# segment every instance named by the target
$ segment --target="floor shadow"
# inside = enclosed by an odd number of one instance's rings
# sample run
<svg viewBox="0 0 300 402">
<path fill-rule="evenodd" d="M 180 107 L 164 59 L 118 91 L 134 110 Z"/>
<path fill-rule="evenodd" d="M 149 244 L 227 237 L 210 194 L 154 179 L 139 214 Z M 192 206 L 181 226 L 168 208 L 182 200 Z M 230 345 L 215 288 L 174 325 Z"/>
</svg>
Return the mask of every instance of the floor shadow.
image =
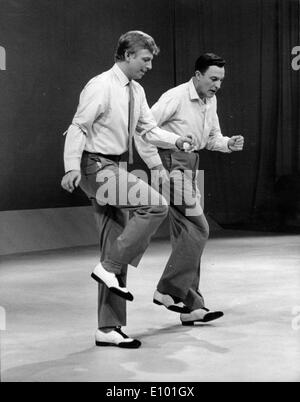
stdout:
<svg viewBox="0 0 300 402">
<path fill-rule="evenodd" d="M 141 340 L 143 344 L 142 348 L 137 350 L 126 350 L 113 347 L 102 348 L 92 347 L 67 355 L 60 359 L 33 363 L 14 367 L 3 372 L 3 382 L 88 382 L 151 381 L 152 376 L 163 375 L 168 377 L 168 381 L 173 381 L 172 375 L 182 373 L 181 381 L 189 380 L 184 373 L 188 373 L 190 362 L 201 358 L 201 350 L 206 350 L 212 353 L 221 354 L 229 353 L 229 349 L 217 345 L 206 340 L 198 339 L 190 328 L 179 325 L 175 325 L 157 329 L 149 328 L 135 336 Z M 186 350 L 184 357 L 179 352 Z M 203 328 L 212 326 L 207 323 Z"/>
</svg>

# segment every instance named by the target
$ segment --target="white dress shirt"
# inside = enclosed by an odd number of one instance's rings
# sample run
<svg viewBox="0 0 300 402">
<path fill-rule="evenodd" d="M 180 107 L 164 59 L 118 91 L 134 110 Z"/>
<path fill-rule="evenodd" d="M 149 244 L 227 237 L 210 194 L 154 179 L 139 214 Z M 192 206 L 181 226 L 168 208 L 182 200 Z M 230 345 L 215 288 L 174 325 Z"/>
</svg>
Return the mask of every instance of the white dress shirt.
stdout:
<svg viewBox="0 0 300 402">
<path fill-rule="evenodd" d="M 222 136 L 217 113 L 217 101 L 216 96 L 206 100 L 206 104 L 201 100 L 196 90 L 192 78 L 190 81 L 171 89 L 164 93 L 151 109 L 159 127 L 182 136 L 184 135 L 193 134 L 196 139 L 196 150 L 200 150 L 205 148 L 209 150 L 227 153 L 231 152 L 228 148 L 229 137 Z M 156 152 L 154 147 L 152 147 L 152 155 L 143 153 L 143 149 L 138 149 L 143 146 L 142 141 L 138 141 L 137 144 L 138 151 L 144 160 L 155 157 Z"/>
<path fill-rule="evenodd" d="M 128 128 L 129 96 L 128 79 L 116 63 L 111 69 L 95 77 L 88 82 L 81 94 L 78 109 L 67 132 L 64 155 L 65 171 L 80 170 L 81 157 L 84 150 L 90 152 L 111 155 L 120 155 L 128 151 Z M 158 147 L 176 149 L 176 143 L 178 136 L 168 130 L 163 130 L 158 127 L 147 102 L 143 88 L 136 81 L 132 81 L 134 97 L 134 117 L 135 137 L 139 136 L 143 138 L 139 146 L 149 168 L 161 165 L 161 160 L 158 154 L 153 155 L 153 148 Z"/>
</svg>

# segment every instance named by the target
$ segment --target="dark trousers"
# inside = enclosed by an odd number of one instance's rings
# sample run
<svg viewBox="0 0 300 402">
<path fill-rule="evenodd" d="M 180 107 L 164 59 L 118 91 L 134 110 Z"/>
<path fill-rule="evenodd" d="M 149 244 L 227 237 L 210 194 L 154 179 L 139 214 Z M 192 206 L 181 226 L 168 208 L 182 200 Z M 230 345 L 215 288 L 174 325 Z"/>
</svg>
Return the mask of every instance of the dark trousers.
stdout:
<svg viewBox="0 0 300 402">
<path fill-rule="evenodd" d="M 84 153 L 81 166 L 82 174 L 81 187 L 94 205 L 99 232 L 99 240 L 101 255 L 101 262 L 105 269 L 116 274 L 126 285 L 127 268 L 128 264 L 138 266 L 143 254 L 150 242 L 151 238 L 167 215 L 168 209 L 166 200 L 155 190 L 146 183 L 128 172 L 118 165 L 118 158 L 109 158 L 96 154 Z M 105 285 L 99 285 L 98 310 L 98 328 L 114 327 L 126 325 L 126 301 L 111 293 Z M 145 196 L 143 203 L 141 198 L 135 197 L 136 189 Z M 129 211 L 133 213 L 129 220 Z M 151 206 L 150 200 L 154 201 Z"/>
<path fill-rule="evenodd" d="M 171 184 L 169 197 L 170 203 L 169 210 L 170 228 L 172 247 L 172 253 L 169 259 L 162 276 L 158 284 L 157 289 L 162 293 L 177 297 L 183 301 L 192 311 L 205 306 L 204 299 L 199 290 L 200 282 L 200 268 L 203 251 L 209 236 L 209 227 L 200 204 L 200 194 L 197 184 L 197 172 L 199 161 L 199 153 L 173 152 L 169 150 L 159 150 L 160 155 L 165 169 L 169 171 Z"/>
</svg>

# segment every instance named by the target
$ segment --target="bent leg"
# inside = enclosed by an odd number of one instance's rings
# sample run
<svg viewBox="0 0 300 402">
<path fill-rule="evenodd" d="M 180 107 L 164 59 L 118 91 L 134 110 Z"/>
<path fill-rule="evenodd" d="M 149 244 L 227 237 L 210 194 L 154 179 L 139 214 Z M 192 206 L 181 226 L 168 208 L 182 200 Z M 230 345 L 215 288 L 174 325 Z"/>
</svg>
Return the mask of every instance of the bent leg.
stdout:
<svg viewBox="0 0 300 402">
<path fill-rule="evenodd" d="M 109 206 L 99 206 L 95 200 L 91 200 L 95 211 L 95 216 L 99 233 L 99 241 L 101 257 L 101 261 L 105 260 L 107 252 L 110 246 L 122 232 L 128 220 L 128 214 L 125 212 Z M 126 301 L 110 291 L 105 285 L 98 283 L 98 328 L 101 329 L 126 326 Z M 127 265 L 124 264 L 118 277 L 124 284 L 126 287 L 127 277 Z"/>
<path fill-rule="evenodd" d="M 96 211 L 100 236 L 99 240 L 102 254 L 101 259 L 102 264 L 107 271 L 115 273 L 126 287 L 127 264 L 137 266 L 153 235 L 167 214 L 168 208 L 165 200 L 153 189 L 146 183 L 124 170 L 119 168 L 115 163 L 105 158 L 95 155 L 83 157 L 82 166 L 82 176 L 81 187 L 90 199 L 94 199 L 93 203 Z M 126 325 L 126 302 L 119 297 L 111 293 L 105 285 L 99 285 L 98 309 L 99 323 L 99 328 L 122 326 Z M 127 218 L 130 210 L 133 215 L 129 221 L 123 219 L 125 214 Z M 99 174 L 104 175 L 104 182 Z M 139 192 L 145 197 L 138 197 Z"/>
<path fill-rule="evenodd" d="M 132 212 L 132 216 L 120 234 L 116 238 L 114 242 L 105 244 L 106 253 L 102 264 L 106 270 L 118 274 L 121 272 L 121 268 L 123 264 L 137 266 L 152 237 L 160 225 L 167 215 L 168 211 L 167 203 L 161 195 L 144 181 L 138 178 L 110 161 L 106 164 L 106 159 L 102 157 L 94 169 L 88 164 L 89 169 L 87 174 L 83 176 L 81 185 L 85 191 L 101 205 L 108 205 L 114 208 Z"/>
</svg>

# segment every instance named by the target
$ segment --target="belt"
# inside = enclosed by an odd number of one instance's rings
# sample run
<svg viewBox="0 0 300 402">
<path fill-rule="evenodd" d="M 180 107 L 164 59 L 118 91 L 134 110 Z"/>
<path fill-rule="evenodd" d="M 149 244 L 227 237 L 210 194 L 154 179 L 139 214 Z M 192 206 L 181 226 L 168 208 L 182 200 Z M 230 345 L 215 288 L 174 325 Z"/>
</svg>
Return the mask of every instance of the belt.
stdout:
<svg viewBox="0 0 300 402">
<path fill-rule="evenodd" d="M 157 148 L 159 153 L 171 153 L 169 154 L 173 153 L 184 152 L 186 151 L 180 150 L 167 149 L 161 148 Z M 199 152 L 199 150 L 195 150 L 190 153 L 194 153 L 198 154 Z"/>
<path fill-rule="evenodd" d="M 121 160 L 126 161 L 128 160 L 128 152 L 124 153 L 120 155 L 112 155 L 100 153 L 94 153 L 86 151 L 85 151 L 82 153 L 89 155 L 93 155 L 106 158 L 107 159 L 111 160 L 115 162 L 120 162 Z"/>
</svg>

